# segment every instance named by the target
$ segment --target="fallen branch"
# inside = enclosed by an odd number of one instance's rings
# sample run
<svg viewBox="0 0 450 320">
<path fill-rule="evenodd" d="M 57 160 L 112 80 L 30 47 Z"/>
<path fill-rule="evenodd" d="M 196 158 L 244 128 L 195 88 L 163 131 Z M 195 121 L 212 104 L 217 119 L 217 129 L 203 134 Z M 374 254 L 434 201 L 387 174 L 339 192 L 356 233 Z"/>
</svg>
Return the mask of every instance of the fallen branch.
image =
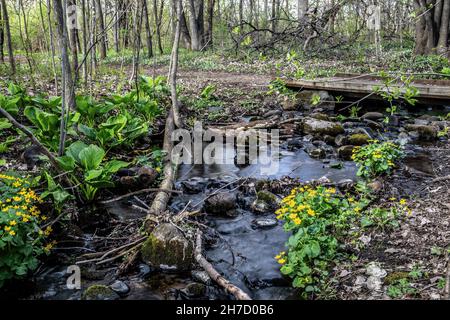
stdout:
<svg viewBox="0 0 450 320">
<path fill-rule="evenodd" d="M 145 193 L 156 192 L 176 193 L 183 193 L 180 191 L 168 189 L 154 188 L 146 188 L 148 189 L 143 189 L 120 196 L 117 197 L 112 199 L 101 201 L 98 203 L 103 204 L 107 204 L 119 201 L 125 198 Z"/>
<path fill-rule="evenodd" d="M 225 289 L 229 293 L 235 296 L 239 300 L 251 300 L 251 298 L 242 290 L 231 283 L 218 273 L 210 263 L 206 260 L 202 254 L 202 234 L 200 230 L 197 230 L 197 234 L 195 252 L 195 259 L 200 265 L 216 283 Z"/>
<path fill-rule="evenodd" d="M 83 255 L 86 257 L 91 257 L 100 256 L 99 258 L 95 258 L 87 260 L 77 261 L 76 263 L 77 265 L 89 263 L 94 262 L 100 262 L 108 256 L 116 252 L 129 247 L 132 246 L 140 245 L 146 238 L 147 237 L 143 237 L 130 243 L 125 244 L 119 247 L 111 249 L 111 250 L 105 252 L 101 252 Z"/>
</svg>

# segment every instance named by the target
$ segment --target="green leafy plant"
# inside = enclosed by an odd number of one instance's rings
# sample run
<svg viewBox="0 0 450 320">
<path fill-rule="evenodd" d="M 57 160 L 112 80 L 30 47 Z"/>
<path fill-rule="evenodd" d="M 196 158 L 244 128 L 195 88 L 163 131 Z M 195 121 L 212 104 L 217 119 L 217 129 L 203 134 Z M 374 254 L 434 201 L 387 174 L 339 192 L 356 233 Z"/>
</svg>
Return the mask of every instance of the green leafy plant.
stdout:
<svg viewBox="0 0 450 320">
<path fill-rule="evenodd" d="M 353 118 L 357 118 L 360 110 L 361 110 L 361 107 L 360 107 L 356 105 L 355 105 L 350 108 L 350 116 Z"/>
<path fill-rule="evenodd" d="M 276 79 L 271 81 L 269 85 L 269 89 L 267 92 L 268 95 L 279 94 L 277 95 L 287 96 L 291 96 L 293 95 L 293 91 L 288 88 L 287 89 L 286 82 L 280 78 L 276 78 Z"/>
<path fill-rule="evenodd" d="M 17 278 L 22 278 L 27 275 L 29 271 L 34 270 L 38 265 L 40 255 L 49 251 L 53 245 L 52 243 L 46 244 L 45 240 L 52 230 L 48 227 L 42 231 L 40 226 L 48 218 L 44 215 L 42 215 L 37 206 L 42 203 L 42 199 L 31 189 L 29 181 L 10 175 L 0 174 L 0 287 L 2 287 L 6 280 Z"/>
<path fill-rule="evenodd" d="M 53 201 L 53 207 L 59 212 L 61 212 L 62 208 L 66 201 L 70 199 L 74 199 L 74 196 L 65 190 L 62 186 L 55 182 L 52 176 L 48 172 L 44 172 L 43 175 L 47 182 L 47 189 L 41 195 L 42 200 L 51 197 Z"/>
<path fill-rule="evenodd" d="M 380 142 L 376 140 L 371 140 L 369 144 L 361 147 L 354 147 L 352 158 L 355 161 L 359 168 L 358 169 L 357 175 L 366 178 L 373 178 L 382 174 L 390 172 L 396 165 L 396 161 L 402 157 L 403 153 L 401 147 L 391 142 Z"/>
<path fill-rule="evenodd" d="M 407 278 L 403 278 L 398 280 L 397 280 L 392 284 L 388 286 L 387 291 L 388 296 L 392 298 L 397 299 L 402 297 L 406 295 L 414 295 L 417 291 L 412 285 L 408 279 Z"/>
<path fill-rule="evenodd" d="M 72 177 L 80 186 L 80 188 L 86 200 L 93 201 L 99 189 L 104 188 L 112 187 L 115 185 L 111 180 L 112 175 L 122 168 L 128 166 L 127 162 L 116 160 L 111 160 L 107 162 L 103 162 L 106 154 L 105 150 L 93 144 L 87 145 L 80 141 L 76 141 L 67 148 L 66 153 L 63 157 L 58 158 L 58 161 L 63 169 L 72 173 Z"/>
<path fill-rule="evenodd" d="M 27 106 L 24 110 L 24 114 L 31 123 L 35 126 L 34 130 L 34 134 L 36 135 L 40 142 L 44 144 L 48 147 L 53 151 L 57 151 L 59 146 L 60 126 L 60 115 L 50 112 L 44 111 L 37 107 L 33 106 Z M 67 135 L 71 136 L 75 136 L 77 135 L 73 127 L 73 125 L 79 121 L 80 115 L 78 112 L 69 112 L 68 120 L 66 124 L 67 128 Z"/>
</svg>

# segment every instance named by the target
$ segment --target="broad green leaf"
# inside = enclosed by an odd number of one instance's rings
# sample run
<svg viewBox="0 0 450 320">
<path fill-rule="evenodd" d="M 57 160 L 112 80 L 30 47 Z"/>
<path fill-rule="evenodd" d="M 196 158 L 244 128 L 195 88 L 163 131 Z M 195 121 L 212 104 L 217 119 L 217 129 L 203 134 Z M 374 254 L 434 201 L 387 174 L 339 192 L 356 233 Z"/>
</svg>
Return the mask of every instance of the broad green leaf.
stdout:
<svg viewBox="0 0 450 320">
<path fill-rule="evenodd" d="M 80 162 L 83 167 L 87 170 L 90 170 L 97 169 L 101 163 L 105 155 L 105 151 L 101 148 L 95 145 L 92 145 L 92 144 L 80 151 L 79 156 Z"/>
</svg>

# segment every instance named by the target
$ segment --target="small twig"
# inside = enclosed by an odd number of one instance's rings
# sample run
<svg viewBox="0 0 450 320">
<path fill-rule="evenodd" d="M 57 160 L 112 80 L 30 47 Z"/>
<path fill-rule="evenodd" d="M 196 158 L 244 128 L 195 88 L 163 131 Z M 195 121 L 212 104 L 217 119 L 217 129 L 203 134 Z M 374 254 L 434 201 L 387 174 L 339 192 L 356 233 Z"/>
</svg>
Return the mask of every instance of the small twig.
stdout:
<svg viewBox="0 0 450 320">
<path fill-rule="evenodd" d="M 157 188 L 146 188 L 148 189 L 143 189 L 133 192 L 111 199 L 98 202 L 101 204 L 107 204 L 119 201 L 125 198 L 145 193 L 156 192 L 160 192 L 175 193 L 180 194 L 183 192 L 176 190 L 165 189 Z"/>
</svg>

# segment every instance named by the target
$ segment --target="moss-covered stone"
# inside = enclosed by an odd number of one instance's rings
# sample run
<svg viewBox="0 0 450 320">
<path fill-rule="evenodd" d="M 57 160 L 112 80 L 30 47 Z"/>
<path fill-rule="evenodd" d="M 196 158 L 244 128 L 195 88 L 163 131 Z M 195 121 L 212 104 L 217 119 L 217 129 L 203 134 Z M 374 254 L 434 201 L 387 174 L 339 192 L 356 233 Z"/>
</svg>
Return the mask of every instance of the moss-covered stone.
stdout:
<svg viewBox="0 0 450 320">
<path fill-rule="evenodd" d="M 162 269 L 173 269 L 177 271 L 185 271 L 190 269 L 193 261 L 193 245 L 176 227 L 168 223 L 164 223 L 157 226 L 144 243 L 141 249 L 142 258 L 144 262 L 155 268 Z"/>
<path fill-rule="evenodd" d="M 352 145 L 359 146 L 361 146 L 367 144 L 370 138 L 369 136 L 363 133 L 355 133 L 357 134 L 353 134 L 348 137 L 348 143 Z"/>
<path fill-rule="evenodd" d="M 323 135 L 338 136 L 336 135 L 346 132 L 340 123 L 336 123 L 329 121 L 320 120 L 311 118 L 306 118 L 303 122 L 303 129 L 304 133 L 308 134 L 317 135 Z"/>
<path fill-rule="evenodd" d="M 119 295 L 110 288 L 110 287 L 103 285 L 96 284 L 91 286 L 86 289 L 82 295 L 82 300 L 114 300 L 119 299 Z"/>
<path fill-rule="evenodd" d="M 342 146 L 337 149 L 337 153 L 340 158 L 344 160 L 351 160 L 352 155 L 354 147 L 353 145 L 344 145 L 346 146 Z"/>
<path fill-rule="evenodd" d="M 404 279 L 409 277 L 409 276 L 408 272 L 396 271 L 398 272 L 393 272 L 389 274 L 385 277 L 384 282 L 386 285 L 390 285 L 394 283 L 399 280 Z"/>
<path fill-rule="evenodd" d="M 406 130 L 410 131 L 414 131 L 418 133 L 419 134 L 419 138 L 423 140 L 433 140 L 437 138 L 438 137 L 439 127 L 428 125 L 423 125 L 409 124 L 405 126 Z"/>
</svg>

